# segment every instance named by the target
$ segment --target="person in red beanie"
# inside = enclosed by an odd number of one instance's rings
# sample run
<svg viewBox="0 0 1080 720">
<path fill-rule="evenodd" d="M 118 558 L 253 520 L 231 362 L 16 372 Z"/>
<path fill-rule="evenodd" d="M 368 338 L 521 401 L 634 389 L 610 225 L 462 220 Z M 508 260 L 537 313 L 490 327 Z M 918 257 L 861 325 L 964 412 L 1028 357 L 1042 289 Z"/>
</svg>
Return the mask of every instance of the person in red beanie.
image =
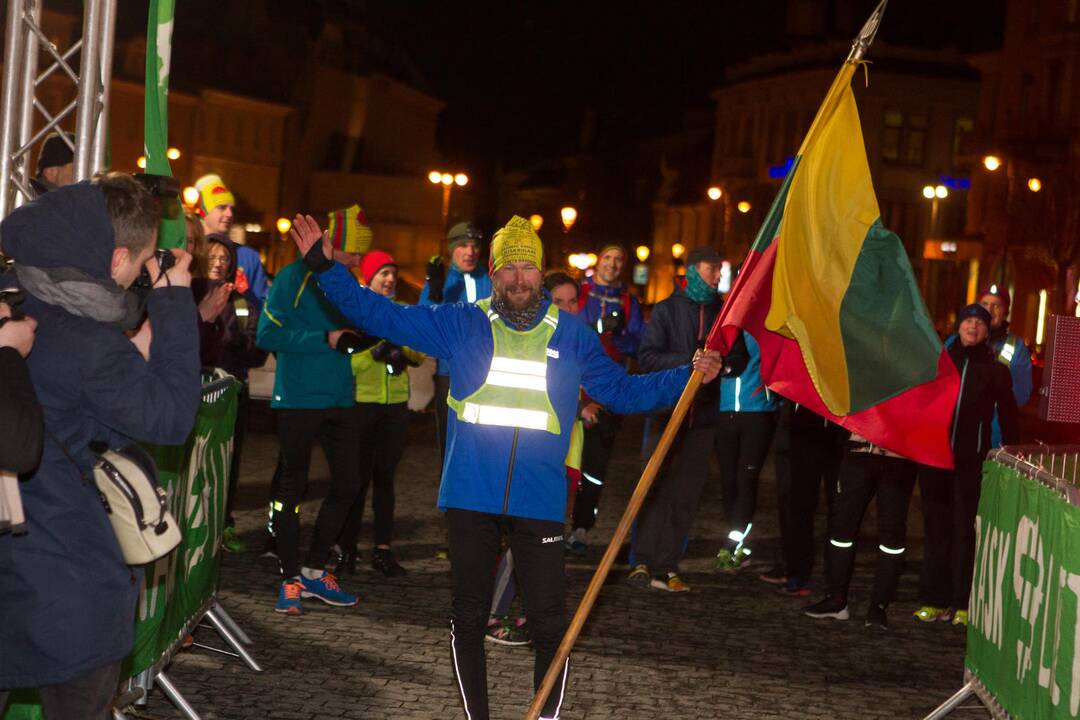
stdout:
<svg viewBox="0 0 1080 720">
<path fill-rule="evenodd" d="M 352 353 L 351 364 L 355 379 L 355 395 L 360 426 L 357 443 L 361 476 L 361 487 L 338 538 L 341 553 L 338 574 L 355 574 L 357 548 L 368 487 L 373 484 L 372 503 L 374 515 L 374 545 L 371 566 L 388 578 L 407 574 L 391 550 L 395 504 L 394 481 L 397 466 L 403 454 L 407 438 L 409 385 L 407 367 L 420 365 L 424 357 L 419 353 L 381 339 L 373 347 Z M 366 253 L 359 264 L 363 283 L 373 291 L 391 299 L 395 296 L 399 268 L 391 255 L 380 249 Z"/>
</svg>

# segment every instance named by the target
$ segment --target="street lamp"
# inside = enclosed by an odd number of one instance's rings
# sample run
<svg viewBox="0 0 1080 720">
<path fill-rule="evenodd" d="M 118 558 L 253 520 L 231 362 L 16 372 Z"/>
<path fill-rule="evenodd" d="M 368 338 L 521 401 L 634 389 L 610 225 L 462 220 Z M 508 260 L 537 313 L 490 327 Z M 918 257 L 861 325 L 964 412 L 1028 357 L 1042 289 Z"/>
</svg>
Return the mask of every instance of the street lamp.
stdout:
<svg viewBox="0 0 1080 720">
<path fill-rule="evenodd" d="M 451 173 L 438 170 L 431 170 L 427 177 L 432 184 L 441 185 L 443 190 L 442 197 L 442 206 L 441 219 L 442 229 L 445 231 L 447 227 L 450 204 L 450 197 L 452 186 L 464 187 L 469 181 L 468 176 L 464 173 L 451 174 Z"/>
<path fill-rule="evenodd" d="M 535 232 L 539 232 L 543 224 L 543 217 L 538 214 L 534 214 L 530 216 L 529 221 L 532 227 Z"/>
<path fill-rule="evenodd" d="M 935 186 L 927 184 L 922 189 L 922 194 L 924 198 L 931 201 L 931 214 L 929 235 L 932 237 L 937 234 L 937 228 L 939 212 L 939 201 L 947 198 L 949 194 L 947 188 L 943 185 L 939 184 Z"/>
<path fill-rule="evenodd" d="M 1039 192 L 1042 188 L 1042 184 L 1040 179 L 1036 177 L 1028 178 L 1027 185 L 1031 192 L 1035 193 Z"/>
<path fill-rule="evenodd" d="M 276 220 L 276 227 L 279 233 L 283 235 L 289 232 L 291 228 L 292 224 L 288 218 L 283 217 Z"/>
<path fill-rule="evenodd" d="M 713 186 L 707 189 L 707 195 L 711 200 L 715 201 L 720 199 L 722 195 L 722 191 L 720 187 Z"/>
<path fill-rule="evenodd" d="M 181 151 L 177 148 L 171 147 L 167 149 L 166 155 L 169 160 L 178 160 L 181 156 Z"/>
<path fill-rule="evenodd" d="M 1000 168 L 1002 161 L 998 156 L 992 155 L 988 155 L 983 158 L 984 167 L 991 172 L 995 171 Z"/>
<path fill-rule="evenodd" d="M 193 207 L 198 203 L 200 196 L 199 191 L 193 186 L 184 187 L 182 194 L 184 202 L 189 206 Z"/>
<path fill-rule="evenodd" d="M 136 161 L 136 165 L 141 169 L 145 169 L 147 164 L 146 157 L 140 154 Z"/>
<path fill-rule="evenodd" d="M 635 252 L 636 256 L 640 262 L 644 263 L 648 258 L 650 254 L 650 248 L 644 245 L 640 245 L 636 247 Z"/>
<path fill-rule="evenodd" d="M 672 245 L 671 250 L 672 256 L 677 260 L 683 256 L 685 252 L 685 246 L 682 244 L 677 242 Z"/>
<path fill-rule="evenodd" d="M 564 227 L 564 232 L 568 233 L 576 221 L 578 214 L 577 210 L 574 207 L 568 206 L 561 209 L 560 214 Z"/>
<path fill-rule="evenodd" d="M 752 207 L 749 202 L 744 200 L 745 201 L 741 201 L 737 204 L 737 208 L 739 212 L 744 214 L 749 212 Z"/>
</svg>

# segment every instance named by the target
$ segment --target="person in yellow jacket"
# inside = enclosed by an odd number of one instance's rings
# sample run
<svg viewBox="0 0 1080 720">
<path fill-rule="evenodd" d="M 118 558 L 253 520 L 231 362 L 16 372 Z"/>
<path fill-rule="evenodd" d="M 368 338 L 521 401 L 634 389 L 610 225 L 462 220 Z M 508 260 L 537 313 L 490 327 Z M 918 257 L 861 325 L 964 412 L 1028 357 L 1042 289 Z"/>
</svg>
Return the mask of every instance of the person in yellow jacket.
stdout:
<svg viewBox="0 0 1080 720">
<path fill-rule="evenodd" d="M 422 363 L 423 354 L 382 340 L 371 347 L 351 354 L 351 363 L 356 382 L 355 394 L 361 427 L 358 442 L 361 488 L 339 536 L 339 544 L 342 550 L 339 573 L 354 573 L 362 518 L 368 486 L 372 486 L 372 503 L 374 514 L 374 547 L 371 566 L 388 578 L 401 576 L 407 573 L 397 561 L 391 549 L 395 505 L 394 476 L 405 447 L 408 425 L 409 378 L 406 368 Z M 393 299 L 396 291 L 398 268 L 392 256 L 385 252 L 376 250 L 366 254 L 359 266 L 364 284 L 377 293 Z"/>
</svg>

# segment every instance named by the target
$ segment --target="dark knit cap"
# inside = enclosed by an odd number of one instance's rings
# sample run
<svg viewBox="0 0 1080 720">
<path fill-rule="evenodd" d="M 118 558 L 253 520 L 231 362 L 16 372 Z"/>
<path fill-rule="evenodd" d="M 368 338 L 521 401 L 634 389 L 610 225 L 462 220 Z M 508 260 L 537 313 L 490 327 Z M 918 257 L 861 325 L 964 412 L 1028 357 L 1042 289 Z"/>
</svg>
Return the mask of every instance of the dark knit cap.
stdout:
<svg viewBox="0 0 1080 720">
<path fill-rule="evenodd" d="M 447 234 L 448 249 L 452 250 L 456 247 L 467 242 L 474 242 L 478 244 L 482 241 L 482 234 L 479 228 L 474 224 L 470 222 L 461 222 L 454 225 Z"/>
<path fill-rule="evenodd" d="M 693 248 L 689 253 L 686 260 L 688 266 L 702 262 L 717 263 L 722 261 L 722 258 L 714 247 L 707 245 L 702 245 Z"/>
<path fill-rule="evenodd" d="M 54 132 L 47 136 L 42 145 L 37 164 L 37 172 L 42 172 L 45 168 L 62 166 L 72 163 L 74 159 L 73 151 L 63 139 L 60 132 Z M 69 141 L 74 142 L 73 136 L 67 133 L 63 133 Z"/>
<path fill-rule="evenodd" d="M 957 315 L 957 328 L 965 320 L 973 317 L 978 319 L 985 323 L 986 327 L 989 328 L 991 324 L 991 315 L 987 310 L 977 303 L 973 303 L 963 308 Z"/>
</svg>

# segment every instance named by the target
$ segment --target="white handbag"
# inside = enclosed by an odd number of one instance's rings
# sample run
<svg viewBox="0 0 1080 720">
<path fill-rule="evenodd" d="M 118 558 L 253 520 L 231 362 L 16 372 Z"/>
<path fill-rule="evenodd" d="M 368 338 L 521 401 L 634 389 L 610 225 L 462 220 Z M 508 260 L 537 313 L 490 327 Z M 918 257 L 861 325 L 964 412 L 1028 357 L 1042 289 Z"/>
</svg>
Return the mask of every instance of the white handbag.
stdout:
<svg viewBox="0 0 1080 720">
<path fill-rule="evenodd" d="M 156 466 L 148 453 L 137 445 L 132 445 L 120 450 L 105 450 L 94 467 L 94 479 L 126 562 L 131 565 L 142 565 L 164 556 L 179 544 L 181 536 L 178 524 L 167 508 L 167 495 L 159 485 Z"/>
</svg>

